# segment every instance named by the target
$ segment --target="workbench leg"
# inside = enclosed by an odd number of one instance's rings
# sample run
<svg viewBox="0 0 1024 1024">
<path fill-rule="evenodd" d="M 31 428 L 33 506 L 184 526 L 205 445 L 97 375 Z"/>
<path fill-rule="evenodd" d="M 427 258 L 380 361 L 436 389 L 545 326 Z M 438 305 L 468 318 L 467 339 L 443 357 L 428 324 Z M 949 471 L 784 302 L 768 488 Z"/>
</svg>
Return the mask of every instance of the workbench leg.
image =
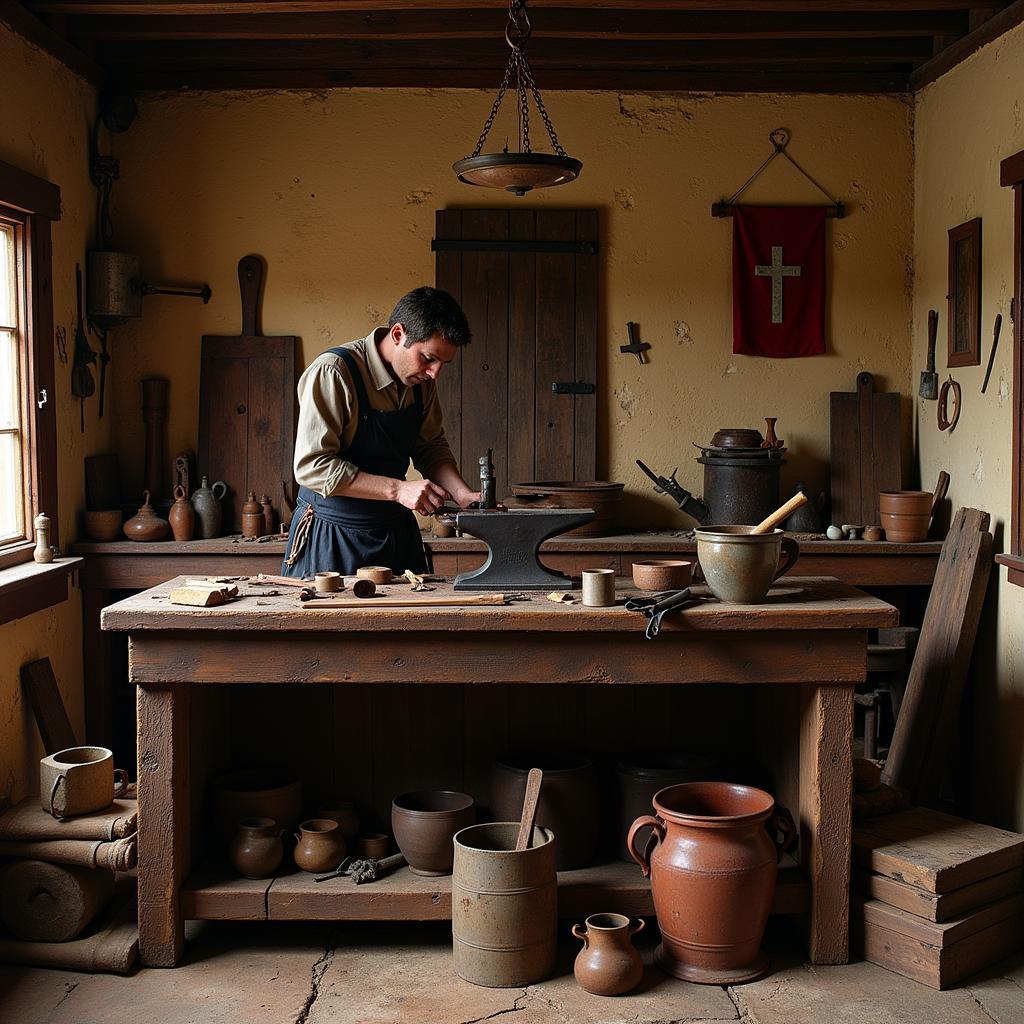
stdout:
<svg viewBox="0 0 1024 1024">
<path fill-rule="evenodd" d="M 102 632 L 100 625 L 100 614 L 103 608 L 110 603 L 110 590 L 85 586 L 82 591 L 83 645 L 83 676 L 86 730 L 84 743 L 112 747 L 113 728 L 112 693 L 113 688 L 111 646 L 113 641 L 111 634 Z"/>
<path fill-rule="evenodd" d="M 139 956 L 144 965 L 170 967 L 180 962 L 184 943 L 184 930 L 180 907 L 180 889 L 190 866 L 190 808 L 188 687 L 181 685 L 138 686 L 137 695 L 138 760 L 138 872 Z"/>
<path fill-rule="evenodd" d="M 811 886 L 811 901 L 808 919 L 808 949 L 811 962 L 817 964 L 842 964 L 849 960 L 849 903 L 851 836 L 853 710 L 853 685 L 804 684 L 801 695 L 800 775 L 800 859 Z"/>
</svg>

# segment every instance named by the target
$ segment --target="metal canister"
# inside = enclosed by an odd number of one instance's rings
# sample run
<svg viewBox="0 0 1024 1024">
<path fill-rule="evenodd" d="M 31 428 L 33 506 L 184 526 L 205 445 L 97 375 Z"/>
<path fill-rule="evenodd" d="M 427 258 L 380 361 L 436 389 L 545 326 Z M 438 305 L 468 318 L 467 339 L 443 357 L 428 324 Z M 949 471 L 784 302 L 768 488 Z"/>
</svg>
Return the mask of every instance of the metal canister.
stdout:
<svg viewBox="0 0 1024 1024">
<path fill-rule="evenodd" d="M 514 987 L 530 985 L 548 977 L 555 969 L 557 938 L 557 887 L 554 833 L 537 825 L 534 829 L 531 845 L 523 852 L 514 851 L 518 823 L 491 823 L 471 826 L 455 834 L 452 891 L 452 924 L 455 973 L 465 980 L 484 987 Z"/>
<path fill-rule="evenodd" d="M 780 470 L 785 461 L 780 455 L 765 450 L 752 455 L 717 455 L 706 452 L 696 460 L 704 466 L 703 501 L 712 509 L 708 525 L 755 525 L 760 522 L 779 506 Z"/>
</svg>

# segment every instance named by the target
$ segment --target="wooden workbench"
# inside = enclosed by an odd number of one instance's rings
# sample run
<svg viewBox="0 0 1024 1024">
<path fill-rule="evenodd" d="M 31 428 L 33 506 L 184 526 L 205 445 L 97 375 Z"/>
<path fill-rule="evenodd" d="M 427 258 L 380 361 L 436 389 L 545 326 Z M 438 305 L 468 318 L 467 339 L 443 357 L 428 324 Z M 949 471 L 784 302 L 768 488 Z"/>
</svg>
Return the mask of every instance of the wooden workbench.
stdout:
<svg viewBox="0 0 1024 1024">
<path fill-rule="evenodd" d="M 445 728 L 445 704 L 431 710 L 404 697 L 405 730 L 396 704 L 369 725 L 360 716 L 359 692 L 458 695 L 461 708 L 480 695 L 528 691 L 544 695 L 584 688 L 598 695 L 683 691 L 693 688 L 650 684 L 752 684 L 725 690 L 772 694 L 756 731 L 778 758 L 775 792 L 798 816 L 801 836 L 797 888 L 807 894 L 808 950 L 815 964 L 847 961 L 853 686 L 865 677 L 867 630 L 897 624 L 897 611 L 887 604 L 836 580 L 788 578 L 759 606 L 730 606 L 704 596 L 699 604 L 666 618 L 659 639 L 645 640 L 642 617 L 620 607 L 597 609 L 552 604 L 541 595 L 504 607 L 387 610 L 372 600 L 365 609 L 300 608 L 293 593 L 268 596 L 241 584 L 246 597 L 223 608 L 201 610 L 172 606 L 166 583 L 103 610 L 103 628 L 130 634 L 130 677 L 138 690 L 140 956 L 146 964 L 172 966 L 181 958 L 184 916 L 248 919 L 438 917 L 449 913 L 450 881 L 414 879 L 405 870 L 372 891 L 315 886 L 303 875 L 253 883 L 192 869 L 209 822 L 200 810 L 212 756 L 227 745 L 208 697 L 245 690 L 295 695 L 313 690 L 327 691 L 326 722 L 272 716 L 267 742 L 283 744 L 288 730 L 298 730 L 308 771 L 320 771 L 316 739 L 350 727 L 351 743 L 365 742 L 367 730 L 381 737 L 397 755 L 415 734 L 417 779 L 431 787 L 430 752 L 446 764 L 457 752 L 467 791 L 474 792 L 468 758 L 494 758 L 494 738 L 466 725 L 456 742 Z M 629 913 L 651 912 L 648 893 L 636 874 L 616 863 L 560 876 L 562 911 L 627 908 Z M 637 727 L 644 740 L 667 728 L 671 740 L 682 724 L 646 709 Z M 495 720 L 495 706 L 484 703 L 479 723 Z M 788 730 L 770 716 L 782 709 L 790 719 Z M 609 736 L 624 735 L 628 724 L 621 716 Z M 733 741 L 751 735 L 736 721 Z M 633 592 L 620 580 L 619 601 Z M 550 717 L 553 703 L 535 706 Z"/>
</svg>

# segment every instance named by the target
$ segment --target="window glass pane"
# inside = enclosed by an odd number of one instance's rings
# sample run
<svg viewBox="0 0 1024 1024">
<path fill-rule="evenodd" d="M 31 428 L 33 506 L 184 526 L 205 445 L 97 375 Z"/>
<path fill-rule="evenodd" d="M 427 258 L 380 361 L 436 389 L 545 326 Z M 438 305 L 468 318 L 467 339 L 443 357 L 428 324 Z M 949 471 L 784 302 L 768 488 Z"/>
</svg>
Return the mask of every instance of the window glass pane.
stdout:
<svg viewBox="0 0 1024 1024">
<path fill-rule="evenodd" d="M 17 433 L 2 433 L 0 437 L 0 542 L 25 536 L 23 520 L 23 476 L 21 442 L 21 436 Z"/>
<path fill-rule="evenodd" d="M 17 337 L 14 332 L 0 329 L 0 429 L 15 429 L 20 427 L 19 402 L 19 380 L 20 370 L 17 345 Z"/>
<path fill-rule="evenodd" d="M 0 327 L 16 327 L 16 284 L 15 237 L 13 228 L 8 224 L 0 224 Z"/>
</svg>

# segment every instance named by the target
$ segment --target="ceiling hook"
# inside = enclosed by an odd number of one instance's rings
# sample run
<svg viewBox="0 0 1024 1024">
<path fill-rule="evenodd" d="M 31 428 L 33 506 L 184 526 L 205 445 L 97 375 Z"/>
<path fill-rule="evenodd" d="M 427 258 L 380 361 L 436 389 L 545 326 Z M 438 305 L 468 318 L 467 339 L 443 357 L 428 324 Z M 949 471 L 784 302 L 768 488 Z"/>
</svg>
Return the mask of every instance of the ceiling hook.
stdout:
<svg viewBox="0 0 1024 1024">
<path fill-rule="evenodd" d="M 769 139 L 777 152 L 784 152 L 791 139 L 790 132 L 784 128 L 778 128 L 769 133 Z"/>
</svg>

